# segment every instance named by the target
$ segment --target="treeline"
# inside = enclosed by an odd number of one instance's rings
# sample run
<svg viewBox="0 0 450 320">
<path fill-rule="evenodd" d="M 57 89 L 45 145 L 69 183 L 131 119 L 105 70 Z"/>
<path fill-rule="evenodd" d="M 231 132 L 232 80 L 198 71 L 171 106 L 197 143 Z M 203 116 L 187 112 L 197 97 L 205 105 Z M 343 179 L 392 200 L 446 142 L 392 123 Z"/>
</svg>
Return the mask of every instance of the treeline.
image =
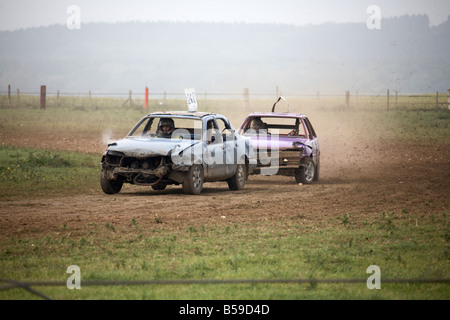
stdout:
<svg viewBox="0 0 450 320">
<path fill-rule="evenodd" d="M 112 24 L 104 23 L 81 24 L 81 30 L 69 30 L 64 26 L 52 26 L 0 33 L 0 87 L 5 88 L 8 84 L 26 91 L 39 88 L 42 83 L 50 89 L 76 92 L 82 90 L 142 90 L 146 85 L 154 92 L 183 92 L 184 88 L 193 87 L 202 92 L 239 92 L 244 88 L 249 88 L 253 92 L 273 92 L 276 85 L 285 93 L 340 92 L 350 90 L 368 93 L 384 92 L 388 88 L 414 93 L 435 90 L 445 91 L 449 89 L 450 60 L 448 41 L 450 33 L 450 20 L 437 27 L 430 27 L 428 16 L 406 16 L 398 18 L 386 19 L 381 21 L 381 30 L 369 30 L 365 23 L 327 23 L 315 26 L 298 26 L 269 24 L 183 23 L 156 22 L 152 23 L 133 22 Z"/>
</svg>

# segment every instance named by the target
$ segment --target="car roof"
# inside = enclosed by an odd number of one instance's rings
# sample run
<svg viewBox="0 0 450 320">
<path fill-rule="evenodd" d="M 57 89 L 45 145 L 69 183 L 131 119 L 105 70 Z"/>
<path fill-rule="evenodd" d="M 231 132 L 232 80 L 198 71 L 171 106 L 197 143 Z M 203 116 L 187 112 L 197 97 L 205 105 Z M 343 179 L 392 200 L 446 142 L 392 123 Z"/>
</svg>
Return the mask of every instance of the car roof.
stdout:
<svg viewBox="0 0 450 320">
<path fill-rule="evenodd" d="M 259 112 L 255 113 L 252 113 L 247 116 L 248 117 L 281 117 L 300 118 L 306 118 L 306 116 L 302 114 L 290 113 L 284 113 L 266 112 Z"/>
<path fill-rule="evenodd" d="M 157 116 L 155 115 L 162 116 L 184 116 L 200 118 L 211 115 L 217 116 L 219 114 L 208 112 L 198 112 L 180 111 L 157 111 L 147 115 L 150 116 Z"/>
</svg>

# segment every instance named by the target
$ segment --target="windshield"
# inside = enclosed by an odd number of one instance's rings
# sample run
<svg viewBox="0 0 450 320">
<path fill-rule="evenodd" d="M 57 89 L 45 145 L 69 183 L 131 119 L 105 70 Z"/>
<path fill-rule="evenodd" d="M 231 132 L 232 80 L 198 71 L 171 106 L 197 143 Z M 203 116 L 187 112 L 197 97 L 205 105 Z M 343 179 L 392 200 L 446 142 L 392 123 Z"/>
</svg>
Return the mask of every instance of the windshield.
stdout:
<svg viewBox="0 0 450 320">
<path fill-rule="evenodd" d="M 168 116 L 160 116 L 156 117 L 146 117 L 139 122 L 128 135 L 132 137 L 158 138 L 175 139 L 180 139 L 201 140 L 202 126 L 202 121 L 199 119 L 174 117 Z"/>
</svg>

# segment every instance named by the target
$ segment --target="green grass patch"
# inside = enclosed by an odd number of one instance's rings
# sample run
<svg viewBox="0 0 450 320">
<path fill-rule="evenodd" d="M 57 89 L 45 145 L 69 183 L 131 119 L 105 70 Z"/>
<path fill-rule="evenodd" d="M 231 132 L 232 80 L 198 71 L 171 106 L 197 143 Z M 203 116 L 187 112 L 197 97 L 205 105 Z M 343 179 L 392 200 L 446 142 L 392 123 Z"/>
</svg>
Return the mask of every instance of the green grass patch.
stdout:
<svg viewBox="0 0 450 320">
<path fill-rule="evenodd" d="M 98 181 L 100 166 L 100 157 L 96 155 L 62 151 L 54 151 L 26 148 L 0 146 L 0 198 L 5 198 L 29 196 L 72 194 L 78 194 L 86 191 L 98 186 Z"/>
<path fill-rule="evenodd" d="M 412 140 L 423 143 L 431 143 L 448 144 L 450 140 L 450 112 L 447 110 L 421 110 L 417 111 L 394 111 L 386 114 L 386 120 L 390 127 L 391 135 L 402 140 Z"/>
<path fill-rule="evenodd" d="M 291 112 L 303 113 L 309 116 L 319 136 L 323 138 L 322 132 L 330 130 L 330 118 L 336 120 L 331 125 L 331 129 L 339 130 L 341 136 L 343 128 L 358 130 L 357 134 L 363 139 L 381 138 L 386 139 L 416 139 L 421 142 L 448 142 L 450 138 L 450 112 L 445 108 L 438 109 L 427 107 L 431 97 L 414 97 L 414 103 L 410 102 L 411 97 L 400 97 L 397 109 L 392 107 L 388 113 L 386 109 L 386 98 L 379 96 L 360 96 L 357 101 L 353 100 L 348 109 L 341 106 L 345 103 L 345 97 L 322 97 L 319 102 L 316 98 L 288 98 Z M 45 111 L 27 104 L 11 107 L 0 103 L 0 128 L 5 134 L 20 137 L 38 133 L 42 136 L 53 135 L 75 138 L 91 136 L 93 141 L 102 137 L 105 132 L 109 132 L 116 139 L 122 138 L 145 114 L 157 111 L 186 110 L 186 102 L 182 99 L 170 99 L 163 101 L 151 98 L 147 111 L 143 106 L 143 101 L 139 100 L 131 106 L 121 104 L 124 99 L 114 98 L 96 98 L 92 104 L 78 97 L 64 97 L 58 106 L 51 102 Z M 199 110 L 224 114 L 238 129 L 245 117 L 252 112 L 270 111 L 275 99 L 251 99 L 248 106 L 244 106 L 243 101 L 239 99 L 232 100 L 218 99 L 199 100 Z M 287 104 L 281 104 L 276 111 L 287 112 Z"/>
<path fill-rule="evenodd" d="M 27 281 L 66 281 L 69 276 L 66 272 L 67 266 L 76 265 L 80 267 L 82 280 L 153 280 L 238 279 L 366 279 L 371 275 L 365 272 L 370 265 L 378 265 L 381 269 L 381 278 L 447 278 L 449 274 L 448 229 L 445 225 L 428 223 L 419 228 L 406 220 L 398 218 L 395 222 L 395 230 L 388 226 L 385 215 L 381 214 L 370 222 L 371 228 L 340 225 L 309 231 L 304 226 L 290 223 L 289 232 L 281 231 L 278 222 L 262 222 L 252 226 L 240 225 L 190 227 L 177 231 L 140 230 L 138 219 L 133 219 L 129 224 L 100 226 L 93 223 L 87 226 L 90 231 L 85 237 L 71 237 L 70 226 L 65 226 L 58 234 L 37 238 L 14 238 L 0 242 L 1 277 Z M 60 299 L 304 299 L 450 299 L 449 284 L 382 284 L 382 290 L 369 290 L 365 283 L 345 284 L 257 284 L 159 285 L 104 287 L 84 287 L 81 281 L 82 290 L 70 290 L 65 287 L 43 287 L 38 290 L 53 298 Z M 0 291 L 0 299 L 37 299 L 21 289 Z"/>
</svg>

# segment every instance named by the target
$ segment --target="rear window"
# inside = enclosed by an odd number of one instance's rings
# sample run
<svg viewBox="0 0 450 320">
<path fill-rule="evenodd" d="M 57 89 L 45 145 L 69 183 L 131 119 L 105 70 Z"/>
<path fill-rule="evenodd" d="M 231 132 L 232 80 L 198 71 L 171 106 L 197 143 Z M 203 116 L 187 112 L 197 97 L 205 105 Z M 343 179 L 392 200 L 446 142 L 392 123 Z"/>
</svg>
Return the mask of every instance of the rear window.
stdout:
<svg viewBox="0 0 450 320">
<path fill-rule="evenodd" d="M 287 135 L 294 136 L 306 137 L 305 129 L 300 118 L 295 118 L 269 117 L 260 117 L 256 118 L 253 118 L 246 130 L 245 134 L 262 133 L 266 132 L 269 134 Z M 254 132 L 256 131 L 251 129 L 254 128 L 254 123 L 261 122 L 257 119 L 261 119 L 263 125 L 259 132 Z"/>
</svg>

